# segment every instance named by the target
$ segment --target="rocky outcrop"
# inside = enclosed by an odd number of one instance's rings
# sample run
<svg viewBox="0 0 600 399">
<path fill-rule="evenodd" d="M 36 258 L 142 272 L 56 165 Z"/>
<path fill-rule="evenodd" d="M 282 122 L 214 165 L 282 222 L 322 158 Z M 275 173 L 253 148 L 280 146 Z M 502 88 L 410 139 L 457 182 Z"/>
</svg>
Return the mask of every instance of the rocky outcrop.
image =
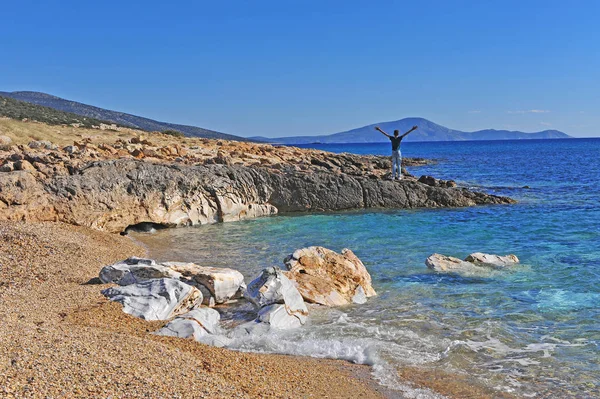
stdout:
<svg viewBox="0 0 600 399">
<path fill-rule="evenodd" d="M 276 148 L 268 145 L 203 141 L 197 146 L 183 146 L 178 143 L 166 145 L 135 137 L 128 141 L 119 139 L 113 144 L 104 143 L 95 145 L 88 139 L 60 148 L 43 141 L 30 143 L 35 148 L 11 146 L 9 151 L 0 151 L 0 218 L 15 220 L 56 220 L 112 232 L 123 232 L 129 226 L 148 223 L 170 227 L 232 221 L 271 215 L 281 212 L 330 211 L 363 208 L 457 207 L 484 204 L 512 203 L 510 199 L 452 187 L 451 183 L 427 179 L 420 181 L 407 174 L 402 181 L 384 180 L 389 160 L 385 157 L 332 154 L 314 150 L 302 150 L 291 147 Z"/>
<path fill-rule="evenodd" d="M 516 255 L 509 255 L 503 256 L 479 253 L 474 253 L 469 255 L 463 260 L 453 257 L 437 254 L 433 254 L 426 259 L 425 263 L 428 268 L 438 272 L 464 273 L 471 274 L 485 274 L 495 269 L 501 269 L 515 265 L 520 262 Z"/>
<path fill-rule="evenodd" d="M 202 299 L 202 294 L 197 288 L 174 279 L 166 278 L 149 280 L 129 285 L 109 288 L 102 291 L 102 294 L 112 301 L 122 303 L 124 312 L 147 320 L 167 320 L 176 316 L 187 312 L 196 307 L 201 305 Z"/>
<path fill-rule="evenodd" d="M 308 310 L 300 294 L 292 282 L 284 275 L 280 269 L 272 267 L 264 269 L 260 276 L 251 282 L 243 296 L 260 309 L 258 314 L 257 321 L 269 324 L 272 327 L 279 329 L 287 329 L 299 327 L 305 323 L 308 315 Z"/>
<path fill-rule="evenodd" d="M 299 249 L 287 257 L 284 262 L 288 270 L 286 274 L 295 284 L 302 296 L 307 302 L 330 306 L 338 306 L 353 303 L 364 303 L 367 297 L 377 295 L 371 284 L 371 277 L 364 265 L 356 255 L 349 249 L 345 249 L 339 254 L 326 248 L 317 246 Z"/>
</svg>

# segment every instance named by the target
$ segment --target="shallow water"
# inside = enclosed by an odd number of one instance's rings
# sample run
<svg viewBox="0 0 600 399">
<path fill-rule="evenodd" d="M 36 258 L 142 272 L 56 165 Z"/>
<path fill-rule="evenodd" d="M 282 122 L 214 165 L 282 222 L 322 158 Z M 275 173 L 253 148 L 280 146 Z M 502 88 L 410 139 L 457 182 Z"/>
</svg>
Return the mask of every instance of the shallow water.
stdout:
<svg viewBox="0 0 600 399">
<path fill-rule="evenodd" d="M 364 305 L 312 310 L 309 324 L 301 329 L 233 343 L 237 349 L 339 358 L 373 365 L 375 375 L 383 384 L 403 390 L 406 396 L 425 397 L 429 394 L 409 389 L 396 377 L 397 366 L 411 365 L 472 376 L 482 385 L 525 397 L 600 397 L 600 139 L 425 143 L 404 143 L 402 155 L 438 159 L 435 165 L 407 169 L 415 175 L 429 174 L 439 178 L 455 180 L 461 185 L 518 199 L 517 205 L 425 210 L 352 211 L 339 213 L 279 216 L 241 222 L 160 231 L 154 234 L 135 234 L 150 250 L 150 256 L 162 260 L 194 261 L 201 264 L 239 269 L 250 282 L 265 266 L 282 265 L 283 258 L 297 248 L 318 244 L 335 250 L 350 247 L 368 267 L 378 294 Z M 423 261 L 434 252 L 463 258 L 476 251 L 518 255 L 522 264 L 515 270 L 472 276 L 442 275 L 428 271 Z M 379 154 L 387 153 L 387 145 L 314 145 L 328 151 Z M 224 314 L 225 323 L 235 323 L 230 314 Z"/>
</svg>

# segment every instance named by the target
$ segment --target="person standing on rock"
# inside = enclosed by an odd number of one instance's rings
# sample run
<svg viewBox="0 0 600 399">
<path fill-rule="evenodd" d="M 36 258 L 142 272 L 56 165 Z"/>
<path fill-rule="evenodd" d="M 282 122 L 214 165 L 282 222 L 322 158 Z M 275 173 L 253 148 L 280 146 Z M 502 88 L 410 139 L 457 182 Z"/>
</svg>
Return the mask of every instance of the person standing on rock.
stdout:
<svg viewBox="0 0 600 399">
<path fill-rule="evenodd" d="M 401 153 L 400 146 L 402 139 L 410 133 L 418 128 L 415 124 L 410 130 L 403 134 L 404 135 L 399 136 L 399 130 L 394 130 L 394 135 L 392 136 L 388 134 L 384 131 L 378 126 L 375 127 L 375 129 L 390 139 L 392 146 L 392 172 L 391 179 L 393 180 L 397 177 L 399 181 L 402 178 L 401 165 L 402 158 Z"/>
</svg>

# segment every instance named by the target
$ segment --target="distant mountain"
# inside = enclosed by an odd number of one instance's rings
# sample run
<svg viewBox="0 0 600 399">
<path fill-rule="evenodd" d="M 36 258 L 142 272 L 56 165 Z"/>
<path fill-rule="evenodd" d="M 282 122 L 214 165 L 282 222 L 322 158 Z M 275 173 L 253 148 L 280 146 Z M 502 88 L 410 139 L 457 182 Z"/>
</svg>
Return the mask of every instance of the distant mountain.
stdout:
<svg viewBox="0 0 600 399">
<path fill-rule="evenodd" d="M 180 132 L 187 136 L 196 137 L 242 141 L 254 141 L 254 140 L 233 135 L 218 132 L 198 127 L 156 121 L 151 119 L 116 111 L 113 111 L 64 99 L 44 93 L 28 91 L 19 91 L 15 92 L 0 92 L 0 96 L 13 98 L 14 99 L 55 109 L 61 111 L 83 116 L 89 118 L 115 123 L 115 124 L 147 131 L 156 131 L 175 130 Z"/>
<path fill-rule="evenodd" d="M 0 95 L 0 116 L 20 120 L 26 119 L 45 123 L 51 125 L 69 125 L 76 124 L 80 126 L 90 128 L 104 124 L 112 125 L 112 122 L 87 117 L 67 112 L 56 110 L 56 109 L 18 100 L 8 97 L 4 97 Z"/>
<path fill-rule="evenodd" d="M 448 128 L 434 123 L 424 118 L 405 118 L 397 121 L 385 122 L 373 124 L 343 132 L 328 135 L 314 136 L 303 136 L 272 138 L 253 137 L 253 139 L 275 143 L 290 144 L 331 143 L 368 143 L 387 142 L 387 138 L 373 129 L 378 126 L 391 135 L 396 128 L 403 134 L 416 124 L 419 128 L 406 137 L 405 141 L 450 141 L 483 140 L 528 139 L 547 139 L 570 138 L 572 137 L 557 130 L 549 130 L 533 133 L 526 133 L 517 131 L 497 130 L 491 129 L 472 132 L 465 132 Z"/>
</svg>

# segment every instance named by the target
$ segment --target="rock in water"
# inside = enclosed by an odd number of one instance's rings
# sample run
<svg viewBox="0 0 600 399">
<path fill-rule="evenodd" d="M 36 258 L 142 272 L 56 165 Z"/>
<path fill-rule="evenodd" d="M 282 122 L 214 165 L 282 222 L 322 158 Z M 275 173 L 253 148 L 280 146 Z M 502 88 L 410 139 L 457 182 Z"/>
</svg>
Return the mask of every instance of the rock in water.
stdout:
<svg viewBox="0 0 600 399">
<path fill-rule="evenodd" d="M 221 268 L 200 266 L 193 263 L 171 262 L 167 262 L 162 264 L 181 275 L 183 280 L 193 285 L 202 285 L 208 289 L 217 304 L 224 303 L 233 298 L 239 297 L 245 288 L 244 279 L 243 275 L 239 271 L 228 268 Z"/>
<path fill-rule="evenodd" d="M 116 283 L 120 285 L 126 285 L 133 284 L 147 280 L 162 278 L 172 278 L 179 279 L 181 275 L 169 268 L 155 262 L 154 260 L 135 257 L 132 257 L 116 263 L 102 268 L 99 275 L 100 280 L 104 283 Z"/>
<path fill-rule="evenodd" d="M 283 273 L 279 268 L 270 267 L 263 270 L 260 276 L 251 282 L 244 293 L 244 297 L 253 303 L 258 307 L 262 308 L 259 312 L 258 321 L 269 323 L 274 327 L 279 328 L 291 328 L 305 323 L 308 314 L 308 310 L 299 292 L 295 286 Z M 275 304 L 285 305 L 283 307 L 271 306 Z"/>
<path fill-rule="evenodd" d="M 360 303 L 365 298 L 377 295 L 371 284 L 371 277 L 364 265 L 356 255 L 349 249 L 344 249 L 341 254 L 323 247 L 309 247 L 303 249 L 299 249 L 287 257 L 284 262 L 288 270 L 286 274 L 295 284 L 302 296 L 307 302 L 320 304 L 328 306 L 337 306 L 355 302 Z"/>
<path fill-rule="evenodd" d="M 491 254 L 486 254 L 477 252 L 469 255 L 465 258 L 465 261 L 473 263 L 482 263 L 500 267 L 512 266 L 520 262 L 517 256 L 513 254 L 503 256 Z"/>
<path fill-rule="evenodd" d="M 433 270 L 440 272 L 467 271 L 472 270 L 475 266 L 473 264 L 454 257 L 447 256 L 440 254 L 434 253 L 426 259 L 425 263 L 427 267 Z"/>
<path fill-rule="evenodd" d="M 157 335 L 170 336 L 182 338 L 192 338 L 197 341 L 208 345 L 220 347 L 227 345 L 229 339 L 222 335 L 219 327 L 220 315 L 216 310 L 204 307 L 199 307 L 177 317 L 155 333 Z"/>
<path fill-rule="evenodd" d="M 201 304 L 203 298 L 201 292 L 196 288 L 190 285 L 174 279 L 165 278 L 149 280 L 125 286 L 109 288 L 102 291 L 103 295 L 112 301 L 116 301 L 122 304 L 124 312 L 147 320 L 166 320 L 178 315 L 186 312 Z"/>
<path fill-rule="evenodd" d="M 258 321 L 269 324 L 272 327 L 278 329 L 291 329 L 300 327 L 304 322 L 298 317 L 291 315 L 285 304 L 272 304 L 264 307 L 259 311 L 257 319 Z"/>
<path fill-rule="evenodd" d="M 427 267 L 438 272 L 451 272 L 471 274 L 488 274 L 496 268 L 502 268 L 514 265 L 520 260 L 514 255 L 501 256 L 478 253 L 474 253 L 466 257 L 464 261 L 454 257 L 451 257 L 440 254 L 433 254 L 426 259 L 425 263 Z"/>
</svg>

